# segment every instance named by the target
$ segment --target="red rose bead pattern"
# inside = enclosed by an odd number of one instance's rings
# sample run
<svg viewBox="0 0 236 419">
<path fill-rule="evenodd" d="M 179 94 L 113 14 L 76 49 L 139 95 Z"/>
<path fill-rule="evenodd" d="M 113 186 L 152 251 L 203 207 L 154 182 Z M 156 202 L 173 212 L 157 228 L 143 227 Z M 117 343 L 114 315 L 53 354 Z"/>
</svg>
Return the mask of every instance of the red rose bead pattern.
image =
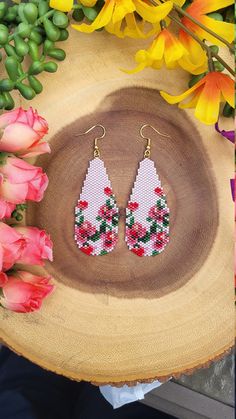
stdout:
<svg viewBox="0 0 236 419">
<path fill-rule="evenodd" d="M 128 205 L 128 209 L 133 212 L 134 211 L 138 209 L 139 208 L 139 204 L 136 202 L 129 202 Z"/>
<path fill-rule="evenodd" d="M 126 242 L 129 249 L 135 254 L 140 257 L 147 256 L 155 256 L 161 253 L 165 248 L 169 241 L 169 220 L 170 212 L 167 203 L 166 198 L 153 161 L 146 157 L 140 164 L 140 165 L 130 200 L 127 207 L 126 216 Z"/>
<path fill-rule="evenodd" d="M 78 203 L 75 209 L 75 241 L 80 250 L 85 254 L 91 256 L 100 256 L 105 255 L 114 250 L 118 240 L 118 224 L 119 212 L 107 173 L 103 162 L 100 158 L 96 158 L 91 161 Z"/>
</svg>

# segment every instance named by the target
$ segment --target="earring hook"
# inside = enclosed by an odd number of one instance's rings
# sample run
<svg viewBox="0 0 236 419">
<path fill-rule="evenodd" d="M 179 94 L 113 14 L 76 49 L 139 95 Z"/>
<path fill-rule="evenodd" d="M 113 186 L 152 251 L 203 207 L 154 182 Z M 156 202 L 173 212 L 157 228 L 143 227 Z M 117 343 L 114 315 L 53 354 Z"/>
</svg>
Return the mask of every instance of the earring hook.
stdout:
<svg viewBox="0 0 236 419">
<path fill-rule="evenodd" d="M 168 134 L 159 132 L 156 128 L 149 124 L 146 124 L 142 126 L 140 130 L 140 136 L 145 140 L 147 140 L 147 144 L 146 149 L 144 155 L 145 158 L 150 158 L 151 154 L 151 139 L 148 137 L 144 136 L 143 132 L 145 128 L 149 127 L 150 128 L 151 128 L 158 134 L 163 137 L 170 138 L 171 138 Z"/>
<path fill-rule="evenodd" d="M 94 141 L 94 158 L 99 158 L 100 156 L 100 151 L 98 145 L 98 141 L 103 139 L 106 135 L 106 129 L 103 125 L 99 124 L 96 124 L 87 130 L 86 132 L 82 133 L 76 134 L 76 136 L 80 136 L 85 135 L 89 133 L 94 130 L 94 129 L 98 127 L 102 128 L 103 132 L 103 133 L 100 137 L 96 137 Z"/>
</svg>

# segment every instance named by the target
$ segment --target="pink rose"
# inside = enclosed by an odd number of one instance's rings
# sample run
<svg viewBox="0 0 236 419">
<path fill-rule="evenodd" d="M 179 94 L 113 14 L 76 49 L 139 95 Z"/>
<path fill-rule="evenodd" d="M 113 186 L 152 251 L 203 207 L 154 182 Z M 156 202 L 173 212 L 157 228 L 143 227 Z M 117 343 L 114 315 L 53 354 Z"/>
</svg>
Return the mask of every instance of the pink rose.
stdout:
<svg viewBox="0 0 236 419">
<path fill-rule="evenodd" d="M 89 245 L 83 247 L 82 246 L 81 251 L 87 255 L 91 255 L 92 254 L 94 250 L 93 246 Z"/>
<path fill-rule="evenodd" d="M 145 249 L 143 247 L 139 247 L 137 248 L 133 248 L 131 251 L 135 254 L 140 257 L 143 257 L 145 254 Z"/>
<path fill-rule="evenodd" d="M 21 159 L 14 157 L 8 157 L 4 165 L 0 167 L 0 196 L 3 201 L 5 201 L 5 206 L 10 203 L 13 204 L 18 204 L 23 203 L 27 200 L 30 200 L 38 202 L 42 200 L 45 191 L 48 185 L 48 179 L 47 174 L 43 173 L 42 168 L 36 167 L 28 163 Z"/>
<path fill-rule="evenodd" d="M 139 222 L 136 222 L 131 228 L 127 228 L 126 232 L 126 236 L 128 244 L 132 246 L 133 246 L 136 244 L 137 244 L 139 238 L 141 238 L 145 236 L 147 232 L 146 228 L 142 226 Z"/>
<path fill-rule="evenodd" d="M 10 218 L 13 211 L 15 210 L 16 206 L 15 204 L 5 201 L 4 200 L 0 198 L 0 220 L 4 218 Z"/>
<path fill-rule="evenodd" d="M 129 202 L 128 205 L 128 209 L 133 212 L 137 210 L 139 208 L 139 204 L 136 202 Z"/>
<path fill-rule="evenodd" d="M 84 210 L 88 208 L 88 202 L 86 201 L 78 201 L 77 208 L 80 209 Z"/>
<path fill-rule="evenodd" d="M 76 226 L 75 231 L 76 241 L 77 239 L 78 243 L 82 244 L 86 243 L 87 239 L 92 236 L 96 233 L 96 227 L 92 225 L 89 221 L 85 221 L 85 222 L 80 225 L 81 226 Z"/>
<path fill-rule="evenodd" d="M 103 240 L 104 249 L 107 250 L 109 250 L 115 247 L 118 241 L 118 234 L 117 236 L 116 232 L 109 231 L 101 235 L 101 237 Z"/>
<path fill-rule="evenodd" d="M 43 277 L 37 276 L 28 272 L 23 271 L 19 271 L 15 273 L 8 276 L 4 273 L 0 273 L 0 284 L 2 295 L 0 298 L 0 304 L 4 307 L 8 309 L 19 313 L 23 313 L 32 312 L 40 309 L 43 299 L 49 295 L 53 291 L 54 287 L 53 285 L 49 284 L 51 277 Z"/>
<path fill-rule="evenodd" d="M 116 209 L 112 208 L 109 208 L 105 203 L 99 210 L 98 215 L 103 219 L 109 221 L 107 222 L 112 221 L 113 216 L 116 215 L 117 212 Z"/>
<path fill-rule="evenodd" d="M 45 119 L 40 116 L 31 107 L 26 111 L 21 108 L 18 108 L 12 111 L 5 113 L 0 116 L 0 133 L 2 130 L 2 136 L 0 140 L 0 151 L 4 151 L 16 153 L 22 157 L 29 157 L 39 155 L 45 153 L 50 152 L 50 148 L 47 142 L 41 140 L 48 131 L 48 125 Z"/>
<path fill-rule="evenodd" d="M 159 251 L 163 250 L 168 243 L 169 241 L 169 236 L 164 232 L 160 232 L 158 233 L 153 233 L 151 237 L 151 239 L 153 242 L 153 248 L 158 251 Z"/>
<path fill-rule="evenodd" d="M 111 188 L 110 187 L 106 187 L 104 190 L 104 192 L 108 197 L 109 195 L 109 197 L 113 195 L 113 192 Z"/>
<path fill-rule="evenodd" d="M 2 222 L 0 222 L 0 271 L 7 270 L 11 268 L 16 262 L 19 258 L 23 250 L 25 245 L 25 241 L 20 232 L 18 232 L 13 228 Z"/>
<path fill-rule="evenodd" d="M 163 218 L 167 213 L 168 215 L 168 210 L 166 208 L 162 209 L 158 208 L 157 206 L 153 206 L 149 211 L 149 217 L 156 221 L 163 222 Z"/>
<path fill-rule="evenodd" d="M 158 187 L 157 188 L 156 187 L 154 191 L 157 195 L 161 195 L 161 197 L 164 193 L 162 188 Z"/>
<path fill-rule="evenodd" d="M 28 264 L 33 265 L 44 265 L 44 260 L 48 260 L 53 261 L 53 254 L 52 250 L 53 244 L 51 240 L 49 235 L 43 230 L 38 229 L 37 227 L 32 227 L 18 226 L 14 228 L 16 232 L 21 235 L 25 242 L 25 245 L 16 263 Z"/>
</svg>

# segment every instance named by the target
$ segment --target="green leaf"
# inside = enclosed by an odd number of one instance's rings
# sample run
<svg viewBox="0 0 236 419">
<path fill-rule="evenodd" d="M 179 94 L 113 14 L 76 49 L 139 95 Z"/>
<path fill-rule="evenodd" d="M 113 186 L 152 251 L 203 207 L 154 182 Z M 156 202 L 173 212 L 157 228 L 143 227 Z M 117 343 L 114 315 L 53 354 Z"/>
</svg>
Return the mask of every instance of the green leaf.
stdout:
<svg viewBox="0 0 236 419">
<path fill-rule="evenodd" d="M 97 231 L 94 235 L 90 237 L 90 240 L 94 242 L 98 241 L 100 238 L 100 233 Z"/>
<path fill-rule="evenodd" d="M 152 222 L 154 223 L 150 226 L 150 233 L 156 233 L 157 229 L 157 227 L 158 227 L 156 222 Z"/>
<path fill-rule="evenodd" d="M 113 216 L 115 217 L 112 217 L 112 224 L 113 226 L 117 226 L 119 222 L 119 220 L 117 216 Z"/>
<path fill-rule="evenodd" d="M 232 107 L 227 103 L 226 103 L 223 109 L 223 116 L 228 117 L 226 118 L 233 116 L 234 112 L 234 108 Z"/>
<path fill-rule="evenodd" d="M 55 25 L 60 28 L 64 29 L 68 26 L 69 22 L 68 18 L 66 14 L 60 11 L 56 10 L 54 13 L 53 17 L 53 21 L 54 25 Z"/>
<path fill-rule="evenodd" d="M 2 94 L 5 104 L 4 108 L 6 109 L 4 110 L 11 110 L 13 109 L 15 104 L 14 105 L 14 101 L 10 93 L 8 92 L 3 92 Z"/>
<path fill-rule="evenodd" d="M 5 67 L 8 74 L 11 80 L 16 81 L 18 77 L 18 66 L 19 64 L 17 59 L 15 58 L 17 57 L 9 56 L 11 57 L 6 57 L 5 62 Z"/>
<path fill-rule="evenodd" d="M 100 234 L 101 234 L 106 232 L 106 225 L 107 227 L 106 221 L 103 221 L 100 227 Z"/>
<path fill-rule="evenodd" d="M 14 86 L 14 82 L 10 79 L 2 79 L 4 80 L 0 80 L 0 89 L 1 91 L 6 92 L 13 90 Z"/>
<path fill-rule="evenodd" d="M 108 253 L 108 252 L 104 250 L 102 250 L 100 254 L 101 256 L 109 254 Z"/>
<path fill-rule="evenodd" d="M 23 97 L 28 100 L 32 100 L 34 97 L 35 96 L 35 92 L 31 87 L 20 82 L 17 82 L 16 85 L 17 88 L 20 92 Z"/>
<path fill-rule="evenodd" d="M 92 8 L 83 6 L 82 9 L 84 13 L 84 14 L 87 18 L 89 20 L 92 22 L 95 20 L 98 14 L 96 10 Z"/>
<path fill-rule="evenodd" d="M 9 155 L 9 153 L 5 152 L 0 152 L 0 166 L 3 166 L 6 162 L 7 159 Z"/>
<path fill-rule="evenodd" d="M 47 54 L 50 57 L 55 59 L 59 61 L 63 61 L 66 57 L 66 54 L 64 50 L 59 48 L 55 48 L 50 50 L 49 50 Z"/>
<path fill-rule="evenodd" d="M 147 232 L 145 236 L 138 239 L 139 243 L 140 242 L 146 243 L 151 240 L 150 239 L 151 236 L 149 232 Z"/>
<path fill-rule="evenodd" d="M 164 226 L 168 226 L 170 222 L 169 221 L 169 214 L 166 214 L 165 216 L 164 214 L 163 221 Z"/>
<path fill-rule="evenodd" d="M 58 66 L 55 62 L 49 61 L 43 64 L 44 71 L 45 70 L 47 72 L 53 73 L 57 71 Z"/>
<path fill-rule="evenodd" d="M 79 223 L 80 222 L 82 224 L 83 224 L 85 219 L 84 215 L 81 215 Z"/>
<path fill-rule="evenodd" d="M 135 222 L 135 218 L 132 216 L 130 219 L 130 227 L 132 227 L 133 226 Z"/>
<path fill-rule="evenodd" d="M 74 10 L 72 16 L 75 21 L 78 22 L 82 21 L 84 18 L 84 14 L 83 10 L 78 8 L 79 9 Z"/>
<path fill-rule="evenodd" d="M 27 22 L 33 24 L 36 20 L 38 16 L 38 9 L 36 5 L 32 3 L 29 3 L 25 5 L 23 10 L 24 14 L 25 19 L 26 17 Z"/>
</svg>

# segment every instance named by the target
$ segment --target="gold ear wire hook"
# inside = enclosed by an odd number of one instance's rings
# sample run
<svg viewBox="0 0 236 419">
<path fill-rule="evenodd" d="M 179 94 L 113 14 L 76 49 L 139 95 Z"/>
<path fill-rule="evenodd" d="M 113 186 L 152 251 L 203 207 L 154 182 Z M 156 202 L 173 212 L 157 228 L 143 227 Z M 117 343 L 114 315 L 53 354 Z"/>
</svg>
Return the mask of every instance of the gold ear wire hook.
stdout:
<svg viewBox="0 0 236 419">
<path fill-rule="evenodd" d="M 144 154 L 144 158 L 150 158 L 151 154 L 151 139 L 149 137 L 145 137 L 143 133 L 143 130 L 148 127 L 152 128 L 155 132 L 159 134 L 160 136 L 168 138 L 172 138 L 167 134 L 159 132 L 156 128 L 155 128 L 151 125 L 150 124 L 146 124 L 142 126 L 140 130 L 140 136 L 145 140 L 147 140 L 147 144 L 146 149 Z"/>
<path fill-rule="evenodd" d="M 102 128 L 103 132 L 102 136 L 98 137 L 95 138 L 94 143 L 94 158 L 99 158 L 100 156 L 100 151 L 98 145 L 98 140 L 102 140 L 106 135 L 106 130 L 104 126 L 100 124 L 96 124 L 90 128 L 85 132 L 84 133 L 76 134 L 76 136 L 80 136 L 85 135 L 89 133 L 93 130 L 98 127 Z"/>
</svg>

